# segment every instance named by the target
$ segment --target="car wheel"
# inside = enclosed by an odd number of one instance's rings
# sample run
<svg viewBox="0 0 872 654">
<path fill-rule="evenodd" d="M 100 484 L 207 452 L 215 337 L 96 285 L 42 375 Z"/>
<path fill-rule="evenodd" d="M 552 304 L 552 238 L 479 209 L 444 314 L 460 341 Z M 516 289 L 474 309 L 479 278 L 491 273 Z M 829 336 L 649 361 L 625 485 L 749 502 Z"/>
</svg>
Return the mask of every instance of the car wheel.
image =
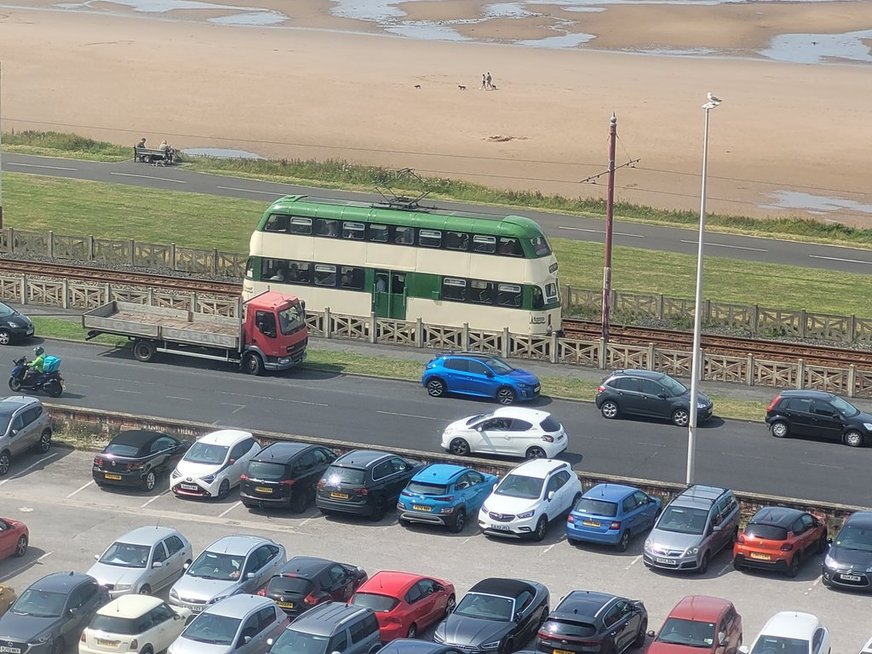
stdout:
<svg viewBox="0 0 872 654">
<path fill-rule="evenodd" d="M 513 639 L 509 638 L 502 645 L 499 649 L 500 654 L 511 654 L 515 648 Z"/>
<path fill-rule="evenodd" d="M 264 369 L 263 362 L 258 354 L 249 352 L 243 357 L 242 364 L 244 372 L 253 376 L 259 376 L 263 374 Z"/>
<path fill-rule="evenodd" d="M 740 558 L 737 557 L 733 559 L 733 568 L 737 571 L 741 571 L 744 567 L 740 559 Z"/>
<path fill-rule="evenodd" d="M 51 446 L 52 434 L 51 429 L 45 429 L 40 436 L 40 438 L 37 444 L 37 451 L 43 454 L 48 452 Z"/>
<path fill-rule="evenodd" d="M 219 488 L 217 498 L 218 500 L 222 500 L 226 498 L 229 493 L 230 489 L 230 482 L 226 479 L 221 482 Z"/>
<path fill-rule="evenodd" d="M 504 386 L 499 388 L 496 394 L 496 398 L 499 403 L 503 405 L 509 405 L 513 404 L 516 400 L 516 393 L 512 388 Z"/>
<path fill-rule="evenodd" d="M 828 547 L 827 536 L 826 530 L 821 535 L 821 536 L 818 542 L 817 549 L 817 554 L 822 554 L 826 552 Z"/>
<path fill-rule="evenodd" d="M 63 654 L 64 648 L 64 641 L 60 638 L 58 638 L 53 641 L 49 650 L 49 654 Z"/>
<path fill-rule="evenodd" d="M 148 645 L 147 644 L 140 652 L 140 654 L 153 654 L 153 650 L 152 646 Z"/>
<path fill-rule="evenodd" d="M 0 329 L 0 345 L 5 346 L 11 344 L 11 335 L 9 331 L 5 329 Z"/>
<path fill-rule="evenodd" d="M 146 491 L 152 491 L 156 484 L 156 476 L 154 470 L 149 470 L 144 479 L 143 480 L 143 486 Z"/>
<path fill-rule="evenodd" d="M 308 505 L 308 493 L 303 489 L 301 489 L 297 492 L 293 493 L 290 507 L 293 512 L 299 514 L 305 512 Z"/>
<path fill-rule="evenodd" d="M 149 362 L 154 358 L 156 351 L 155 345 L 149 341 L 139 340 L 135 342 L 133 349 L 133 355 L 138 361 L 145 362 Z"/>
<path fill-rule="evenodd" d="M 374 500 L 371 512 L 370 519 L 374 522 L 380 521 L 384 517 L 385 511 L 385 501 L 383 497 L 377 496 Z"/>
<path fill-rule="evenodd" d="M 770 432 L 773 437 L 780 438 L 785 438 L 789 436 L 789 427 L 787 423 L 783 421 L 776 421 L 771 424 L 770 428 Z"/>
<path fill-rule="evenodd" d="M 607 400 L 600 406 L 600 411 L 604 418 L 609 419 L 614 419 L 618 417 L 620 411 L 617 403 L 611 400 Z"/>
<path fill-rule="evenodd" d="M 7 451 L 3 451 L 5 452 L 0 453 L 0 476 L 3 476 L 8 473 L 9 468 L 11 464 L 11 454 Z"/>
<path fill-rule="evenodd" d="M 794 578 L 798 575 L 801 565 L 801 555 L 798 551 L 792 559 L 790 564 L 787 568 L 786 575 L 790 578 Z"/>
<path fill-rule="evenodd" d="M 139 593 L 139 594 L 144 595 L 150 595 L 151 593 L 151 589 L 149 585 L 145 584 L 140 588 Z"/>
<path fill-rule="evenodd" d="M 417 628 L 416 624 L 412 623 L 409 627 L 406 638 L 407 637 L 408 639 L 412 639 L 416 638 L 417 634 Z"/>
<path fill-rule="evenodd" d="M 468 442 L 461 438 L 455 438 L 450 442 L 449 447 L 450 453 L 456 456 L 467 456 L 470 452 L 470 448 Z"/>
<path fill-rule="evenodd" d="M 22 535 L 18 540 L 14 553 L 14 556 L 18 557 L 22 557 L 26 553 L 28 546 L 28 539 L 26 535 Z"/>
<path fill-rule="evenodd" d="M 546 458 L 546 453 L 542 447 L 534 446 L 529 448 L 526 452 L 525 457 L 527 459 L 535 459 Z"/>
<path fill-rule="evenodd" d="M 679 408 L 674 410 L 671 417 L 673 424 L 680 427 L 684 427 L 688 425 L 690 416 L 688 410 L 683 408 Z"/>
<path fill-rule="evenodd" d="M 701 575 L 706 573 L 708 569 L 709 563 L 709 552 L 704 553 L 704 554 L 699 567 L 697 571 Z"/>
<path fill-rule="evenodd" d="M 445 617 L 446 617 L 452 613 L 456 607 L 456 600 L 455 595 L 451 594 L 446 602 Z"/>
<path fill-rule="evenodd" d="M 447 389 L 445 384 L 440 378 L 433 378 L 427 381 L 426 387 L 428 394 L 432 397 L 441 397 L 445 395 Z"/>
<path fill-rule="evenodd" d="M 644 618 L 640 624 L 640 628 L 634 641 L 632 646 L 636 648 L 640 648 L 644 647 L 646 641 L 647 633 L 647 627 L 648 625 L 647 618 Z"/>
<path fill-rule="evenodd" d="M 844 434 L 844 443 L 851 447 L 860 447 L 864 445 L 864 440 L 863 436 L 859 431 L 855 430 L 850 430 Z"/>
<path fill-rule="evenodd" d="M 461 508 L 456 511 L 449 527 L 450 531 L 453 533 L 458 533 L 462 531 L 465 526 L 466 515 L 465 510 Z"/>
<path fill-rule="evenodd" d="M 630 535 L 629 531 L 625 530 L 621 534 L 620 538 L 616 546 L 617 551 L 621 552 L 625 552 L 628 548 L 630 540 Z"/>
<path fill-rule="evenodd" d="M 537 523 L 535 531 L 533 533 L 533 539 L 538 542 L 541 542 L 544 538 L 546 534 L 548 523 L 547 516 L 542 516 Z"/>
</svg>

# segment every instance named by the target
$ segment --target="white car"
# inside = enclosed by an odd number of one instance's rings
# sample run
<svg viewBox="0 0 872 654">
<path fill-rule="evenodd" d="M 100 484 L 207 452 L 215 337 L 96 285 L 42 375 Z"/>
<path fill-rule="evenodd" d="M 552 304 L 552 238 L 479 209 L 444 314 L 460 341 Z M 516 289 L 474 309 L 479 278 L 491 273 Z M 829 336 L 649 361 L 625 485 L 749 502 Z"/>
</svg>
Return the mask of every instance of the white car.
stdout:
<svg viewBox="0 0 872 654">
<path fill-rule="evenodd" d="M 78 649 L 79 654 L 102 654 L 123 652 L 156 653 L 165 651 L 181 634 L 191 614 L 189 610 L 182 608 L 173 608 L 159 598 L 143 595 L 124 595 L 110 602 L 99 609 L 79 638 Z"/>
<path fill-rule="evenodd" d="M 548 459 L 536 459 L 524 463 L 514 469 L 503 478 L 479 510 L 479 526 L 486 535 L 521 538 L 525 537 L 540 541 L 544 538 L 549 522 L 568 513 L 582 496 L 581 482 L 567 462 Z"/>
<path fill-rule="evenodd" d="M 260 451 L 261 447 L 250 432 L 236 430 L 220 430 L 205 435 L 198 439 L 179 462 L 170 476 L 170 487 L 175 495 L 195 497 L 224 499 L 232 487 L 238 485 L 250 459 Z"/>
<path fill-rule="evenodd" d="M 784 611 L 776 614 L 768 620 L 750 648 L 746 646 L 741 646 L 738 651 L 747 654 L 781 654 L 787 652 L 791 654 L 831 654 L 830 632 L 820 621 L 817 616 L 808 613 L 789 611 Z"/>
<path fill-rule="evenodd" d="M 519 456 L 529 459 L 540 458 L 554 458 L 567 448 L 568 438 L 562 425 L 551 418 L 549 413 L 533 409 L 516 407 L 502 407 L 488 413 L 476 415 L 453 422 L 443 431 L 441 447 L 456 456 L 478 453 Z"/>
</svg>

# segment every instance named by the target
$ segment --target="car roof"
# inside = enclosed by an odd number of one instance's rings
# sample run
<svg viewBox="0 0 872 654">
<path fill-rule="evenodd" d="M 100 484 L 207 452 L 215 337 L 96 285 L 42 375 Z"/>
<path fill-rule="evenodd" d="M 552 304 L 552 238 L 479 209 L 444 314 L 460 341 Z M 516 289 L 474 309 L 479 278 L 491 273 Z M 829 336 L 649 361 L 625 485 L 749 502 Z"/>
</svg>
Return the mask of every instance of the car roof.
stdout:
<svg viewBox="0 0 872 654">
<path fill-rule="evenodd" d="M 615 502 L 621 501 L 626 497 L 640 490 L 635 487 L 621 484 L 603 483 L 593 487 L 583 494 L 583 498 L 598 499 Z"/>
<path fill-rule="evenodd" d="M 448 484 L 454 481 L 463 474 L 472 469 L 465 466 L 450 464 L 440 464 L 438 463 L 427 466 L 412 477 L 412 481 L 419 482 L 429 482 L 441 484 Z"/>
<path fill-rule="evenodd" d="M 691 595 L 683 598 L 677 603 L 669 613 L 669 617 L 684 619 L 693 621 L 716 622 L 721 613 L 732 605 L 729 601 L 721 598 L 703 595 Z"/>
<path fill-rule="evenodd" d="M 502 417 L 515 418 L 532 422 L 540 422 L 549 417 L 551 414 L 542 410 L 513 406 L 498 407 L 492 412 L 491 416 Z"/>
<path fill-rule="evenodd" d="M 480 593 L 515 598 L 523 592 L 527 591 L 535 594 L 537 590 L 533 583 L 523 580 L 503 578 L 487 578 L 476 583 L 469 591 L 469 593 Z"/>
<path fill-rule="evenodd" d="M 347 467 L 352 467 L 365 468 L 371 466 L 373 463 L 391 455 L 389 453 L 381 451 L 364 449 L 357 449 L 346 453 L 335 460 L 331 465 L 337 465 Z"/>
<path fill-rule="evenodd" d="M 684 506 L 700 506 L 708 508 L 729 490 L 719 487 L 700 485 L 692 485 L 673 498 L 672 504 Z"/>
<path fill-rule="evenodd" d="M 413 639 L 400 638 L 393 640 L 378 650 L 378 654 L 438 654 L 441 652 L 461 652 L 460 648 L 450 645 L 441 644 L 436 642 Z"/>
<path fill-rule="evenodd" d="M 600 592 L 576 590 L 568 594 L 550 615 L 548 619 L 555 618 L 587 619 L 593 621 L 602 608 L 617 598 L 613 595 Z"/>
<path fill-rule="evenodd" d="M 282 575 L 290 575 L 308 578 L 315 576 L 323 570 L 328 567 L 336 563 L 333 561 L 317 557 L 305 556 L 294 556 L 281 567 L 277 574 Z"/>
<path fill-rule="evenodd" d="M 388 571 L 378 571 L 368 579 L 358 588 L 358 592 L 365 592 L 389 595 L 393 597 L 402 597 L 409 588 L 423 578 L 420 574 L 400 571 Z"/>
<path fill-rule="evenodd" d="M 351 618 L 364 613 L 372 613 L 371 609 L 359 606 L 347 605 L 342 602 L 326 602 L 309 609 L 288 626 L 288 629 L 316 635 L 330 636 L 338 626 Z"/>
<path fill-rule="evenodd" d="M 150 545 L 170 535 L 178 533 L 176 529 L 168 527 L 164 527 L 155 525 L 142 527 L 137 528 L 115 539 L 118 542 L 140 545 Z"/>
<path fill-rule="evenodd" d="M 815 630 L 821 625 L 819 618 L 813 614 L 791 611 L 784 611 L 776 614 L 768 620 L 759 635 L 776 636 L 794 638 L 803 638 L 811 642 Z"/>
<path fill-rule="evenodd" d="M 858 511 L 849 516 L 843 525 L 851 524 L 853 526 L 861 526 L 869 528 L 872 528 L 872 511 Z"/>
<path fill-rule="evenodd" d="M 750 519 L 749 524 L 766 524 L 789 529 L 797 518 L 805 513 L 797 509 L 786 507 L 763 507 Z"/>
<path fill-rule="evenodd" d="M 26 396 L 10 396 L 0 400 L 0 414 L 10 414 L 23 407 L 34 405 L 41 405 L 40 399 Z"/>
<path fill-rule="evenodd" d="M 778 393 L 779 396 L 784 397 L 803 397 L 823 399 L 830 399 L 837 396 L 829 392 L 814 390 L 783 390 Z"/>
<path fill-rule="evenodd" d="M 569 464 L 565 461 L 553 459 L 534 459 L 521 464 L 509 472 L 516 474 L 533 477 L 544 478 L 550 473 L 561 468 L 566 468 L 571 472 Z"/>
<path fill-rule="evenodd" d="M 198 441 L 207 444 L 212 444 L 226 446 L 230 446 L 234 445 L 240 441 L 253 436 L 250 432 L 240 430 L 227 429 L 220 430 L 206 434 L 198 439 Z"/>
<path fill-rule="evenodd" d="M 247 555 L 250 551 L 263 544 L 276 544 L 272 541 L 263 537 L 246 535 L 232 535 L 230 536 L 222 537 L 211 544 L 204 550 L 216 553 L 223 553 L 235 555 Z"/>
<path fill-rule="evenodd" d="M 267 606 L 275 606 L 275 602 L 271 599 L 267 597 L 249 594 L 237 594 L 228 597 L 212 605 L 208 606 L 204 612 L 214 615 L 219 615 L 241 619 L 253 611 L 259 610 Z"/>
<path fill-rule="evenodd" d="M 252 460 L 265 462 L 270 461 L 280 461 L 284 462 L 307 450 L 315 448 L 316 446 L 304 443 L 278 441 L 270 444 L 261 450 L 254 456 Z"/>
<path fill-rule="evenodd" d="M 110 442 L 114 443 L 134 445 L 139 447 L 156 439 L 162 437 L 171 436 L 163 432 L 148 430 L 126 430 L 118 433 Z"/>
<path fill-rule="evenodd" d="M 493 353 L 471 352 L 447 352 L 438 356 L 444 358 L 448 357 L 477 359 L 481 360 L 486 359 L 503 359 L 500 355 Z"/>
<path fill-rule="evenodd" d="M 91 582 L 96 583 L 95 579 L 89 575 L 85 574 L 70 572 L 55 572 L 47 575 L 35 581 L 30 587 L 36 589 L 50 591 L 67 593 L 71 590 L 86 582 Z"/>
<path fill-rule="evenodd" d="M 658 380 L 669 375 L 665 373 L 658 371 L 642 369 L 616 369 L 609 374 L 607 378 L 622 376 L 635 376 Z"/>
<path fill-rule="evenodd" d="M 97 614 L 101 615 L 132 619 L 140 617 L 149 611 L 165 602 L 161 599 L 150 595 L 134 594 L 127 594 L 119 597 L 106 604 L 98 609 Z"/>
</svg>

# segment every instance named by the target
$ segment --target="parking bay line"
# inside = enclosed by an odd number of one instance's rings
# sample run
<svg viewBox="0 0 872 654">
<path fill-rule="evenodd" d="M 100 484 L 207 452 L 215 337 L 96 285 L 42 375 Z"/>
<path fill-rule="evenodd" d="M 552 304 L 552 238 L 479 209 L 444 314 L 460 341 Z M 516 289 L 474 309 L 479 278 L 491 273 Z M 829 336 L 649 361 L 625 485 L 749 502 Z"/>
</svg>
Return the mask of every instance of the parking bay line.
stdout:
<svg viewBox="0 0 872 654">
<path fill-rule="evenodd" d="M 140 508 L 144 508 L 146 507 L 156 500 L 165 495 L 169 494 L 170 490 L 166 490 L 151 498 L 141 505 L 140 504 Z"/>
<path fill-rule="evenodd" d="M 241 501 L 238 501 L 232 505 L 227 509 L 219 515 L 219 517 L 223 517 L 236 508 L 242 504 Z"/>
<path fill-rule="evenodd" d="M 4 582 L 10 579 L 31 566 L 31 563 L 26 563 L 10 571 L 0 577 L 0 582 Z M 41 564 L 44 559 L 52 554 L 54 552 L 50 551 L 43 554 L 35 560 L 35 564 Z"/>
<path fill-rule="evenodd" d="M 14 476 L 0 481 L 0 486 L 21 476 L 26 473 L 30 470 L 44 462 L 58 455 L 57 453 L 53 453 L 39 460 L 22 470 Z"/>
<path fill-rule="evenodd" d="M 405 417 L 434 420 L 440 421 L 445 420 L 442 418 L 402 413 L 386 411 L 377 410 L 376 413 L 390 415 Z"/>
<path fill-rule="evenodd" d="M 71 498 L 89 486 L 95 483 L 93 479 L 88 482 L 66 496 L 66 500 Z"/>
<path fill-rule="evenodd" d="M 637 555 L 626 567 L 625 565 L 625 570 L 628 570 L 641 560 L 643 559 L 642 555 Z"/>
</svg>

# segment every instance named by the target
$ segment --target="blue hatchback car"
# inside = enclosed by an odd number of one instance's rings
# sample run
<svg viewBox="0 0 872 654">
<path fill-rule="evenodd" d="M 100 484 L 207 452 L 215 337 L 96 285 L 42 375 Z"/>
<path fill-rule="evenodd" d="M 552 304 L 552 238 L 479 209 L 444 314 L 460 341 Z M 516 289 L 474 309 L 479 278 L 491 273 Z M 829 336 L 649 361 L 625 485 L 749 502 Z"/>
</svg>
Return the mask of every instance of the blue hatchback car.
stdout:
<svg viewBox="0 0 872 654">
<path fill-rule="evenodd" d="M 454 533 L 460 532 L 464 528 L 468 515 L 477 515 L 480 507 L 493 490 L 498 480 L 497 476 L 480 472 L 468 467 L 448 464 L 432 464 L 416 474 L 400 494 L 397 506 L 400 524 L 419 523 L 442 525 L 446 526 Z"/>
<path fill-rule="evenodd" d="M 661 500 L 645 493 L 636 487 L 617 484 L 598 484 L 585 493 L 567 517 L 566 533 L 568 541 L 573 544 L 579 541 L 613 545 L 621 552 L 626 551 L 631 538 L 652 528 L 661 508 Z"/>
<path fill-rule="evenodd" d="M 446 353 L 429 361 L 422 375 L 422 383 L 431 397 L 441 397 L 449 393 L 472 396 L 493 398 L 505 406 L 518 401 L 527 401 L 535 399 L 540 394 L 540 383 L 538 377 L 532 373 L 513 367 L 498 356 L 475 353 Z"/>
</svg>

